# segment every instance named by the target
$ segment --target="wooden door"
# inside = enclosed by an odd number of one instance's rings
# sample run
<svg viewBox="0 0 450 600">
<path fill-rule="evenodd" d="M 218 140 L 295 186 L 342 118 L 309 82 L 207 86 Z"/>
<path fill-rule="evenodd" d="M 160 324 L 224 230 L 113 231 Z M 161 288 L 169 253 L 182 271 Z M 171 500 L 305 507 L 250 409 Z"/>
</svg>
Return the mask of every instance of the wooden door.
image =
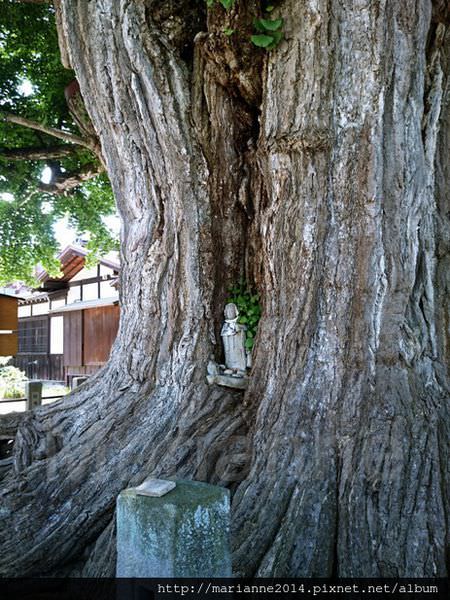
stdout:
<svg viewBox="0 0 450 600">
<path fill-rule="evenodd" d="M 84 310 L 84 364 L 88 366 L 98 366 L 102 365 L 108 360 L 111 348 L 117 334 L 119 319 L 119 307 L 116 305 L 111 305 Z"/>
<path fill-rule="evenodd" d="M 64 366 L 79 366 L 83 365 L 83 314 L 81 310 L 77 311 L 64 312 Z"/>
<path fill-rule="evenodd" d="M 0 331 L 12 331 L 12 333 L 0 333 L 0 356 L 13 356 L 17 354 L 18 348 L 18 337 L 17 333 L 18 327 L 18 302 L 17 298 L 0 295 Z"/>
</svg>

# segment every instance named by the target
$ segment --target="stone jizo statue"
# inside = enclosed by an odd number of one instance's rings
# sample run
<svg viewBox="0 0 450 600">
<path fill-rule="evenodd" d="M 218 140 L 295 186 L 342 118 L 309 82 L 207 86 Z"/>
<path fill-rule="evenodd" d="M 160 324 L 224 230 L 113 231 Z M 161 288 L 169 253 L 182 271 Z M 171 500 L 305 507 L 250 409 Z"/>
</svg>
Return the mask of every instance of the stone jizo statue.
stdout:
<svg viewBox="0 0 450 600">
<path fill-rule="evenodd" d="M 212 355 L 207 367 L 207 380 L 210 385 L 215 384 L 236 389 L 244 390 L 248 387 L 249 378 L 246 371 L 249 357 L 245 349 L 246 327 L 238 323 L 239 313 L 235 303 L 230 303 L 225 306 L 224 314 L 225 321 L 222 327 L 221 334 L 225 355 L 225 364 L 217 364 Z"/>
<path fill-rule="evenodd" d="M 247 363 L 247 358 L 245 348 L 245 326 L 238 323 L 239 313 L 237 307 L 234 303 L 230 303 L 225 306 L 224 314 L 225 320 L 221 332 L 225 355 L 225 364 L 228 369 L 243 371 L 245 374 Z"/>
</svg>

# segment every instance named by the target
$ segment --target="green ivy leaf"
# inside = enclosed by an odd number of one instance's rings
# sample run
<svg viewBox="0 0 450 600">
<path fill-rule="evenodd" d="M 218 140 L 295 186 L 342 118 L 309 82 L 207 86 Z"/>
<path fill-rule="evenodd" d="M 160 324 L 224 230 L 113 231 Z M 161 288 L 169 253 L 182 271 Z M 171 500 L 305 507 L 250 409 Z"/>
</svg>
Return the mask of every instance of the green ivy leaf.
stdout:
<svg viewBox="0 0 450 600">
<path fill-rule="evenodd" d="M 266 31 L 262 24 L 260 19 L 254 19 L 253 24 L 255 29 L 260 32 L 264 33 Z"/>
<path fill-rule="evenodd" d="M 221 5 L 227 10 L 231 9 L 234 3 L 234 0 L 219 0 Z"/>
<path fill-rule="evenodd" d="M 283 37 L 283 32 L 281 31 L 276 31 L 271 34 L 273 37 L 273 42 L 268 48 L 269 50 L 275 48 L 279 43 Z"/>
<path fill-rule="evenodd" d="M 253 347 L 254 342 L 261 313 L 261 308 L 259 302 L 259 296 L 251 286 L 244 280 L 240 279 L 238 283 L 230 287 L 229 292 L 230 296 L 226 303 L 233 302 L 237 306 L 239 313 L 238 322 L 244 326 L 246 339 L 245 344 L 246 349 L 250 351 Z"/>
<path fill-rule="evenodd" d="M 223 28 L 223 32 L 227 37 L 228 35 L 228 37 L 232 35 L 235 31 L 234 29 L 226 28 L 224 30 Z"/>
<path fill-rule="evenodd" d="M 265 8 L 265 11 L 269 13 L 273 11 L 275 7 L 272 5 L 270 5 Z"/>
<path fill-rule="evenodd" d="M 273 32 L 279 29 L 283 24 L 283 19 L 279 18 L 281 19 L 272 20 L 266 19 L 260 19 L 259 22 L 262 27 L 267 31 Z"/>
<path fill-rule="evenodd" d="M 251 40 L 254 45 L 258 47 L 266 48 L 270 46 L 274 41 L 274 37 L 263 34 L 258 34 L 260 35 L 253 35 L 251 36 Z"/>
</svg>

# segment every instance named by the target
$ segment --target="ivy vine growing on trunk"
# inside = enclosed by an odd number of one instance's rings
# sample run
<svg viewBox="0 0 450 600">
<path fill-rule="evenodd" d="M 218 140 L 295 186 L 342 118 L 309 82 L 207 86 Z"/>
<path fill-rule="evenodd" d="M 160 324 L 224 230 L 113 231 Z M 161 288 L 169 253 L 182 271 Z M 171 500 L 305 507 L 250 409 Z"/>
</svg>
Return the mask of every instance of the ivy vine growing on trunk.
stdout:
<svg viewBox="0 0 450 600">
<path fill-rule="evenodd" d="M 238 322 L 246 327 L 245 334 L 245 346 L 248 351 L 252 351 L 254 344 L 258 325 L 261 315 L 261 308 L 259 300 L 259 296 L 242 278 L 238 283 L 232 286 L 229 290 L 230 295 L 226 302 L 236 304 L 239 312 L 239 317 Z"/>
<path fill-rule="evenodd" d="M 274 5 L 263 2 L 262 4 L 263 18 L 255 18 L 253 22 L 255 33 L 250 36 L 250 40 L 255 46 L 269 50 L 274 49 L 280 42 L 283 38 L 283 33 L 282 29 L 283 23 L 283 18 L 278 18 L 274 19 L 270 18 L 270 14 L 275 9 Z M 226 11 L 230 11 L 235 4 L 235 0 L 206 0 L 207 5 L 210 9 L 217 3 L 221 4 Z M 226 26 L 223 30 L 226 36 L 230 36 L 237 30 Z"/>
</svg>

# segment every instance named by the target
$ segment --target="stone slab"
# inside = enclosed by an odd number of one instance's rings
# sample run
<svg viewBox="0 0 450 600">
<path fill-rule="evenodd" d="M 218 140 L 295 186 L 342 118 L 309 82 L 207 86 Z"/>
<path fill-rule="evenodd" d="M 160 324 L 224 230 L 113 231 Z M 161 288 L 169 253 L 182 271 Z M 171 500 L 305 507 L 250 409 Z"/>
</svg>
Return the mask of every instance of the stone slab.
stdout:
<svg viewBox="0 0 450 600">
<path fill-rule="evenodd" d="M 207 381 L 209 385 L 216 384 L 225 387 L 244 390 L 247 389 L 249 382 L 249 377 L 235 377 L 231 375 L 207 375 Z"/>
</svg>

